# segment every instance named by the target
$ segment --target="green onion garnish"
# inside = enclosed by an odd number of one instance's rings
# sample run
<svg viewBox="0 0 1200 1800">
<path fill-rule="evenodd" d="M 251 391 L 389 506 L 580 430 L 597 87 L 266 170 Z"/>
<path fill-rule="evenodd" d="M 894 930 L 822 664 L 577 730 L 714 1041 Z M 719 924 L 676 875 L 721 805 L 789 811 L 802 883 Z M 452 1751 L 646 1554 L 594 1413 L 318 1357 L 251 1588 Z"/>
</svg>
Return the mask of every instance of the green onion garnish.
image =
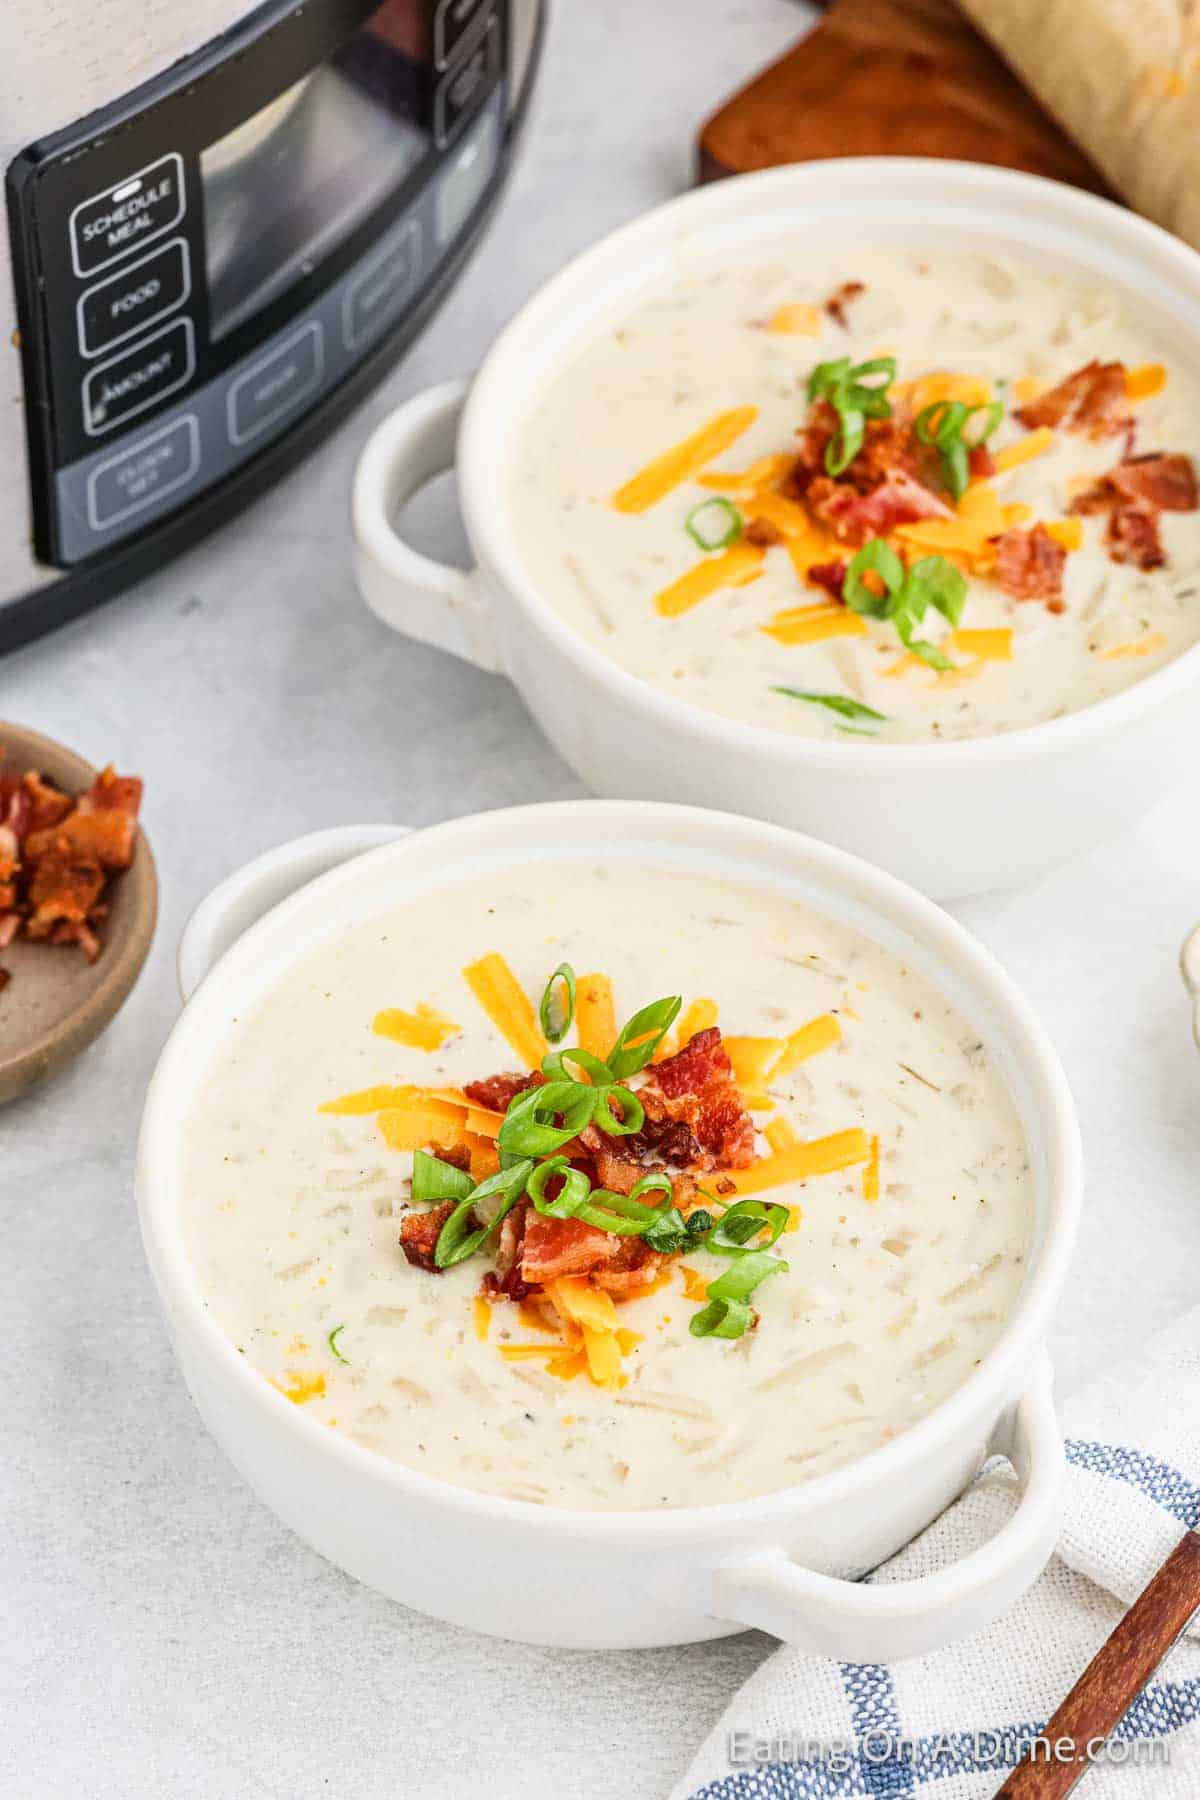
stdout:
<svg viewBox="0 0 1200 1800">
<path fill-rule="evenodd" d="M 532 1160 L 527 1159 L 499 1171 L 480 1184 L 461 1200 L 446 1220 L 439 1234 L 434 1252 L 434 1262 L 438 1269 L 454 1266 L 472 1256 L 498 1228 L 501 1222 L 524 1192 L 535 1166 Z M 475 1203 L 494 1194 L 501 1195 L 500 1203 L 491 1221 L 472 1230 L 470 1223 Z"/>
<path fill-rule="evenodd" d="M 698 503 L 688 514 L 684 522 L 685 529 L 697 545 L 706 552 L 723 548 L 735 542 L 741 535 L 743 528 L 742 517 L 738 510 L 729 500 L 722 497 L 714 497 Z"/>
<path fill-rule="evenodd" d="M 564 962 L 554 972 L 546 983 L 539 1009 L 539 1019 L 544 1036 L 552 1044 L 560 1043 L 570 1026 L 574 1017 L 576 994 L 576 983 L 573 968 Z M 565 989 L 565 1002 L 555 995 L 556 984 L 561 984 Z"/>
<path fill-rule="evenodd" d="M 808 384 L 808 400 L 826 399 L 839 416 L 839 429 L 825 447 L 825 468 L 830 476 L 840 475 L 853 460 L 864 442 L 866 420 L 891 417 L 891 406 L 887 390 L 896 373 L 896 358 L 883 356 L 853 366 L 848 356 L 820 364 L 812 371 Z"/>
<path fill-rule="evenodd" d="M 626 1079 L 649 1063 L 666 1033 L 678 1015 L 682 1005 L 681 995 L 661 999 L 637 1011 L 622 1029 L 606 1059 L 609 1069 L 618 1082 Z"/>
<path fill-rule="evenodd" d="M 344 1323 L 334 1328 L 328 1333 L 327 1340 L 328 1346 L 331 1352 L 338 1361 L 348 1365 L 349 1359 L 343 1356 L 337 1346 L 337 1339 L 345 1328 Z"/>
<path fill-rule="evenodd" d="M 507 1110 L 498 1135 L 498 1147 L 502 1157 L 513 1159 L 551 1155 L 590 1124 L 595 1108 L 597 1090 L 567 1079 L 548 1081 L 542 1086 L 528 1089 L 514 1097 Z M 562 1124 L 554 1122 L 561 1116 Z"/>
<path fill-rule="evenodd" d="M 686 1247 L 701 1247 L 701 1241 L 712 1226 L 712 1216 L 705 1209 L 697 1209 L 685 1220 L 679 1209 L 673 1206 L 664 1211 L 656 1223 L 645 1232 L 644 1237 L 649 1247 L 668 1256 Z"/>
<path fill-rule="evenodd" d="M 538 1164 L 527 1181 L 526 1190 L 537 1211 L 545 1216 L 562 1219 L 576 1216 L 588 1199 L 591 1189 L 587 1175 L 582 1171 L 574 1168 L 565 1157 L 558 1156 Z M 560 1177 L 563 1185 L 552 1200 L 546 1196 L 547 1183 Z"/>
<path fill-rule="evenodd" d="M 967 580 L 949 560 L 939 555 L 925 556 L 908 569 L 885 541 L 876 537 L 859 550 L 847 568 L 843 591 L 846 604 L 857 613 L 894 623 L 902 644 L 936 670 L 949 670 L 955 666 L 933 643 L 915 638 L 913 633 L 931 605 L 954 626 L 959 624 L 967 595 Z M 884 593 L 876 593 L 863 578 L 873 572 L 883 585 Z"/>
<path fill-rule="evenodd" d="M 793 698 L 823 707 L 847 719 L 887 722 L 887 716 L 847 696 L 806 691 L 787 686 L 774 686 L 771 691 Z"/>
<path fill-rule="evenodd" d="M 749 1297 L 760 1283 L 774 1274 L 786 1271 L 789 1266 L 785 1260 L 762 1252 L 752 1251 L 739 1257 L 730 1269 L 707 1287 L 708 1305 L 694 1315 L 688 1326 L 692 1335 L 734 1338 L 742 1336 L 753 1323 L 753 1312 L 748 1303 Z"/>
<path fill-rule="evenodd" d="M 650 1191 L 651 1177 L 637 1183 L 628 1196 L 608 1189 L 594 1189 L 577 1216 L 601 1229 L 623 1235 L 642 1235 L 671 1209 L 670 1190 L 665 1201 L 657 1207 L 648 1207 L 642 1204 L 639 1197 L 640 1192 Z"/>
<path fill-rule="evenodd" d="M 584 1071 L 593 1086 L 612 1085 L 614 1076 L 607 1063 L 593 1054 L 579 1047 L 569 1047 L 547 1053 L 542 1062 L 542 1073 L 551 1079 L 579 1081 L 579 1077 L 571 1074 L 571 1065 Z"/>
<path fill-rule="evenodd" d="M 786 1205 L 755 1200 L 743 1200 L 729 1207 L 711 1228 L 705 1239 L 705 1248 L 720 1254 L 742 1256 L 768 1249 L 777 1241 L 788 1223 L 789 1210 Z M 764 1241 L 751 1243 L 764 1231 L 768 1233 Z"/>
<path fill-rule="evenodd" d="M 592 1122 L 601 1130 L 613 1136 L 631 1135 L 641 1129 L 645 1116 L 643 1105 L 629 1088 L 616 1084 L 593 1090 L 596 1097 Z M 612 1104 L 615 1099 L 620 1113 L 613 1113 Z"/>
<path fill-rule="evenodd" d="M 413 1200 L 420 1202 L 436 1202 L 448 1199 L 460 1200 L 472 1192 L 474 1185 L 468 1173 L 424 1151 L 419 1150 L 414 1153 L 411 1190 Z"/>
<path fill-rule="evenodd" d="M 969 455 L 971 449 L 987 441 L 1003 418 L 1003 405 L 999 402 L 968 406 L 960 401 L 934 401 L 921 410 L 913 423 L 919 441 L 937 448 L 941 459 L 943 479 L 955 501 L 960 500 L 970 482 Z M 982 425 L 967 435 L 971 419 L 980 414 L 984 415 Z"/>
</svg>

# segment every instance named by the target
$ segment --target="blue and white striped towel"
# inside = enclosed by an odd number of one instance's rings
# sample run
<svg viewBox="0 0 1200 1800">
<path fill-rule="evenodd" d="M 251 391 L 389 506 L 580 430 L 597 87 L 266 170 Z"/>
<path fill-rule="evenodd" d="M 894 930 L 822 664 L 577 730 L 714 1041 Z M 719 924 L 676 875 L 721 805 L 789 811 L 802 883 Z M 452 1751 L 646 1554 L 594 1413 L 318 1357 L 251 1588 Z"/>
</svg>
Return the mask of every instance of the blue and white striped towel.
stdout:
<svg viewBox="0 0 1200 1800">
<path fill-rule="evenodd" d="M 1069 1463 L 1064 1523 L 1057 1554 L 1032 1592 L 1002 1621 L 940 1653 L 894 1665 L 840 1664 L 780 1648 L 744 1686 L 701 1748 L 670 1800 L 901 1800 L 982 1800 L 995 1794 L 1020 1745 L 1039 1735 L 1048 1717 L 1181 1536 L 1182 1529 L 1200 1527 L 1200 1316 L 1197 1310 L 1152 1341 L 1147 1356 L 1094 1384 L 1063 1410 Z M 1200 1795 L 1200 1616 L 1123 1722 L 1105 1760 L 1096 1762 L 1086 1778 L 1088 1800 L 1197 1800 Z M 985 1473 L 952 1509 L 873 1577 L 879 1582 L 921 1576 L 968 1552 L 998 1529 L 1015 1504 L 1012 1473 L 999 1469 Z"/>
</svg>

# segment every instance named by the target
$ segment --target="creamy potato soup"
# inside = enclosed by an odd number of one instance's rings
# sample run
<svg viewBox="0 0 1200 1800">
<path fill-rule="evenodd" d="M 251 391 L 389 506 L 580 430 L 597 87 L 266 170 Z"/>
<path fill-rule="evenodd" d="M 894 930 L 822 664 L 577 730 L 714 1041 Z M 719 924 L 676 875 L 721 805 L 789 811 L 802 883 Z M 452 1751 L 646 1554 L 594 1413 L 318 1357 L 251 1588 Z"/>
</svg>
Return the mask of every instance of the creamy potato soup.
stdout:
<svg viewBox="0 0 1200 1800">
<path fill-rule="evenodd" d="M 235 1026 L 186 1127 L 186 1237 L 208 1308 L 248 1362 L 321 1425 L 405 1465 L 465 1487 L 541 1503 L 595 1509 L 674 1507 L 735 1500 L 792 1485 L 871 1451 L 921 1418 L 969 1377 L 999 1335 L 1025 1274 L 1035 1204 L 1029 1153 L 1011 1096 L 974 1030 L 921 975 L 866 937 L 783 897 L 682 871 L 543 862 L 455 884 L 333 938 Z M 532 1179 L 479 1247 L 513 1172 L 543 1167 L 560 1125 L 575 1186 Z M 561 1045 L 593 1048 L 549 1077 L 574 1087 L 518 1091 L 569 1015 Z M 615 1136 L 582 1122 L 602 1104 L 630 1130 Z M 492 1188 L 464 1213 L 458 1194 Z"/>
<path fill-rule="evenodd" d="M 797 736 L 908 742 L 981 737 L 1046 722 L 1120 691 L 1194 644 L 1200 634 L 1200 524 L 1192 459 L 1200 443 L 1200 384 L 1177 344 L 1105 287 L 990 255 L 843 246 L 821 252 L 807 239 L 696 261 L 561 367 L 533 401 L 519 440 L 511 489 L 519 551 L 541 593 L 585 639 L 631 674 L 697 707 Z"/>
</svg>

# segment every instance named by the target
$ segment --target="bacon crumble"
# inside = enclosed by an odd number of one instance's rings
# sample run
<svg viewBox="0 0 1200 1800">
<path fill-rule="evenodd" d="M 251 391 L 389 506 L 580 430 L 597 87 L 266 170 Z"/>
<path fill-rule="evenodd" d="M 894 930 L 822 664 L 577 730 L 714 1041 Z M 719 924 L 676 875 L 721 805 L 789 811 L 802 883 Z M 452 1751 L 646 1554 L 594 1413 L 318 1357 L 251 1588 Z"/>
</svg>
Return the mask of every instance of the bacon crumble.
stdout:
<svg viewBox="0 0 1200 1800">
<path fill-rule="evenodd" d="M 996 580 L 1003 589 L 1019 601 L 1043 601 L 1051 613 L 1060 614 L 1066 610 L 1062 591 L 1067 552 L 1039 522 L 1031 527 L 1010 529 L 996 537 Z"/>
<path fill-rule="evenodd" d="M 1016 417 L 1029 429 L 1048 427 L 1099 439 L 1124 433 L 1132 437 L 1135 423 L 1126 392 L 1124 364 L 1118 361 L 1105 363 L 1093 359 L 1059 383 L 1015 410 Z"/>
</svg>

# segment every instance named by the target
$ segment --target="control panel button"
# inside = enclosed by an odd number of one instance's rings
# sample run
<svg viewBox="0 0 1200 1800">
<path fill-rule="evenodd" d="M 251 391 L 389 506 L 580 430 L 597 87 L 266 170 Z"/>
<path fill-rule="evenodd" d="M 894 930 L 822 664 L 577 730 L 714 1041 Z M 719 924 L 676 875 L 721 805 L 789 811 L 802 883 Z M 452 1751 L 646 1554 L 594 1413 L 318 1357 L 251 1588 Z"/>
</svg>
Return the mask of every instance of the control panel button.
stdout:
<svg viewBox="0 0 1200 1800">
<path fill-rule="evenodd" d="M 108 266 L 134 250 L 171 230 L 184 217 L 185 205 L 183 161 L 179 153 L 170 153 L 76 206 L 70 216 L 69 229 L 74 274 L 84 278 Z"/>
<path fill-rule="evenodd" d="M 229 438 L 234 445 L 242 445 L 265 432 L 302 405 L 319 388 L 324 366 L 323 328 L 316 320 L 310 321 L 239 375 L 230 387 L 227 402 Z"/>
<path fill-rule="evenodd" d="M 493 85 L 499 66 L 499 33 L 497 23 L 493 17 L 475 46 L 468 50 L 462 60 L 442 77 L 435 94 L 434 107 L 435 136 L 439 147 L 448 143 L 467 117 L 474 113 Z"/>
<path fill-rule="evenodd" d="M 93 368 L 83 384 L 83 417 L 86 433 L 95 436 L 110 431 L 185 386 L 195 368 L 194 333 L 191 319 L 179 319 L 111 359 Z"/>
<path fill-rule="evenodd" d="M 171 494 L 185 486 L 200 468 L 200 438 L 198 420 L 187 414 L 100 463 L 90 474 L 87 492 L 89 522 L 93 531 L 102 531 L 147 508 L 157 507 Z"/>
<path fill-rule="evenodd" d="M 491 0 L 438 0 L 434 21 L 435 62 L 438 69 L 445 69 L 455 53 L 483 16 L 491 13 Z"/>
<path fill-rule="evenodd" d="M 457 237 L 480 199 L 495 169 L 499 152 L 499 136 L 495 114 L 490 112 L 444 165 L 435 196 L 435 228 L 439 247 L 446 247 Z"/>
<path fill-rule="evenodd" d="M 346 291 L 343 313 L 343 331 L 346 348 L 352 351 L 376 331 L 381 329 L 410 299 L 416 288 L 420 272 L 421 231 L 419 221 L 411 218 L 392 236 L 381 245 L 352 279 Z"/>
<path fill-rule="evenodd" d="M 92 286 L 81 297 L 77 306 L 79 345 L 83 356 L 91 357 L 133 336 L 185 303 L 190 295 L 190 272 L 187 243 L 180 237 Z"/>
</svg>

